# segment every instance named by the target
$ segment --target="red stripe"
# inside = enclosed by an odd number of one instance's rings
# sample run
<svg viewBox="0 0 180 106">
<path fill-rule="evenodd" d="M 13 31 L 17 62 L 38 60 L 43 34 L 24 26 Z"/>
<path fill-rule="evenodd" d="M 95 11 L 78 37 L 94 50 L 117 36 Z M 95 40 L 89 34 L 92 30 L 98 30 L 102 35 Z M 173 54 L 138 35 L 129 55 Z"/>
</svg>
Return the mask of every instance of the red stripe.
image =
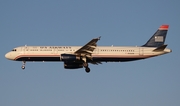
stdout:
<svg viewBox="0 0 180 106">
<path fill-rule="evenodd" d="M 170 25 L 161 25 L 159 29 L 162 30 L 168 30 L 169 26 Z"/>
</svg>

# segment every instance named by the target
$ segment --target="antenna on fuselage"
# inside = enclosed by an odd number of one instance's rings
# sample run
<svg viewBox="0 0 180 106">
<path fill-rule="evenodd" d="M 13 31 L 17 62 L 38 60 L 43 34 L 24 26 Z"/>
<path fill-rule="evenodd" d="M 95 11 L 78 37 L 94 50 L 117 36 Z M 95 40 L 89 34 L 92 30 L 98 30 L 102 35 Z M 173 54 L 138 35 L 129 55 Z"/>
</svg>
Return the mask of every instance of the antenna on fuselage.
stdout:
<svg viewBox="0 0 180 106">
<path fill-rule="evenodd" d="M 25 45 L 25 48 L 27 48 L 27 45 Z"/>
</svg>

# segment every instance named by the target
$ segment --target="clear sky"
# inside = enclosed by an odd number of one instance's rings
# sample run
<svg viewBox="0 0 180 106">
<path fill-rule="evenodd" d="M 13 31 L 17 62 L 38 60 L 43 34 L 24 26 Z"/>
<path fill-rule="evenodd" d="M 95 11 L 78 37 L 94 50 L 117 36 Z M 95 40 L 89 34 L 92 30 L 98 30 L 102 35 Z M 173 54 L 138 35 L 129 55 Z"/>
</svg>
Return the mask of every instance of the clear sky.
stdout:
<svg viewBox="0 0 180 106">
<path fill-rule="evenodd" d="M 180 23 L 180 0 L 94 0 L 0 0 L 0 65 L 0 106 L 86 106 L 180 106 L 180 51 Z M 63 62 L 47 63 L 27 63 L 24 71 L 21 70 L 22 63 L 5 59 L 4 55 L 15 47 L 26 45 L 62 45 L 66 46 L 78 45 L 80 46 L 85 44 L 93 38 L 101 36 L 101 40 L 97 44 L 109 46 L 111 45 L 126 46 L 130 46 L 143 45 L 154 33 L 162 24 L 169 24 L 170 26 L 167 37 L 166 43 L 174 52 L 145 60 L 123 63 L 104 63 L 101 65 L 90 65 L 91 71 L 88 75 L 83 69 L 69 70 L 63 69 Z"/>
</svg>

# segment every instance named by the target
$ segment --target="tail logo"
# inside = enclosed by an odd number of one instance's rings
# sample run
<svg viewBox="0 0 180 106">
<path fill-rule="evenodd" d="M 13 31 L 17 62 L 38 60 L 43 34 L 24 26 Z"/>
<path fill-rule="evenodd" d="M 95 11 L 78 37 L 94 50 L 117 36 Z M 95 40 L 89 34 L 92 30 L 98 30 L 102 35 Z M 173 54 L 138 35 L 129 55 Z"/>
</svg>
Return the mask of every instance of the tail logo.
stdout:
<svg viewBox="0 0 180 106">
<path fill-rule="evenodd" d="M 155 42 L 163 42 L 164 41 L 164 37 L 162 36 L 155 36 Z"/>
</svg>

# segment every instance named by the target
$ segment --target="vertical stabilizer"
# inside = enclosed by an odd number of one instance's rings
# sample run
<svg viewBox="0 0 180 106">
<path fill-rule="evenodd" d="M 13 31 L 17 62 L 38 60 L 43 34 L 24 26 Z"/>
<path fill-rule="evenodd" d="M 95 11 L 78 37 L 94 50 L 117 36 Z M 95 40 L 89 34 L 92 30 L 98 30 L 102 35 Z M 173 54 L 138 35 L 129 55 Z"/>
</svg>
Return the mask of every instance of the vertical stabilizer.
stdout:
<svg viewBox="0 0 180 106">
<path fill-rule="evenodd" d="M 169 27 L 169 25 L 161 25 L 159 28 L 154 34 L 147 42 L 147 43 L 142 46 L 147 47 L 159 47 L 163 45 L 164 45 L 165 39 L 166 39 L 166 35 Z"/>
</svg>

